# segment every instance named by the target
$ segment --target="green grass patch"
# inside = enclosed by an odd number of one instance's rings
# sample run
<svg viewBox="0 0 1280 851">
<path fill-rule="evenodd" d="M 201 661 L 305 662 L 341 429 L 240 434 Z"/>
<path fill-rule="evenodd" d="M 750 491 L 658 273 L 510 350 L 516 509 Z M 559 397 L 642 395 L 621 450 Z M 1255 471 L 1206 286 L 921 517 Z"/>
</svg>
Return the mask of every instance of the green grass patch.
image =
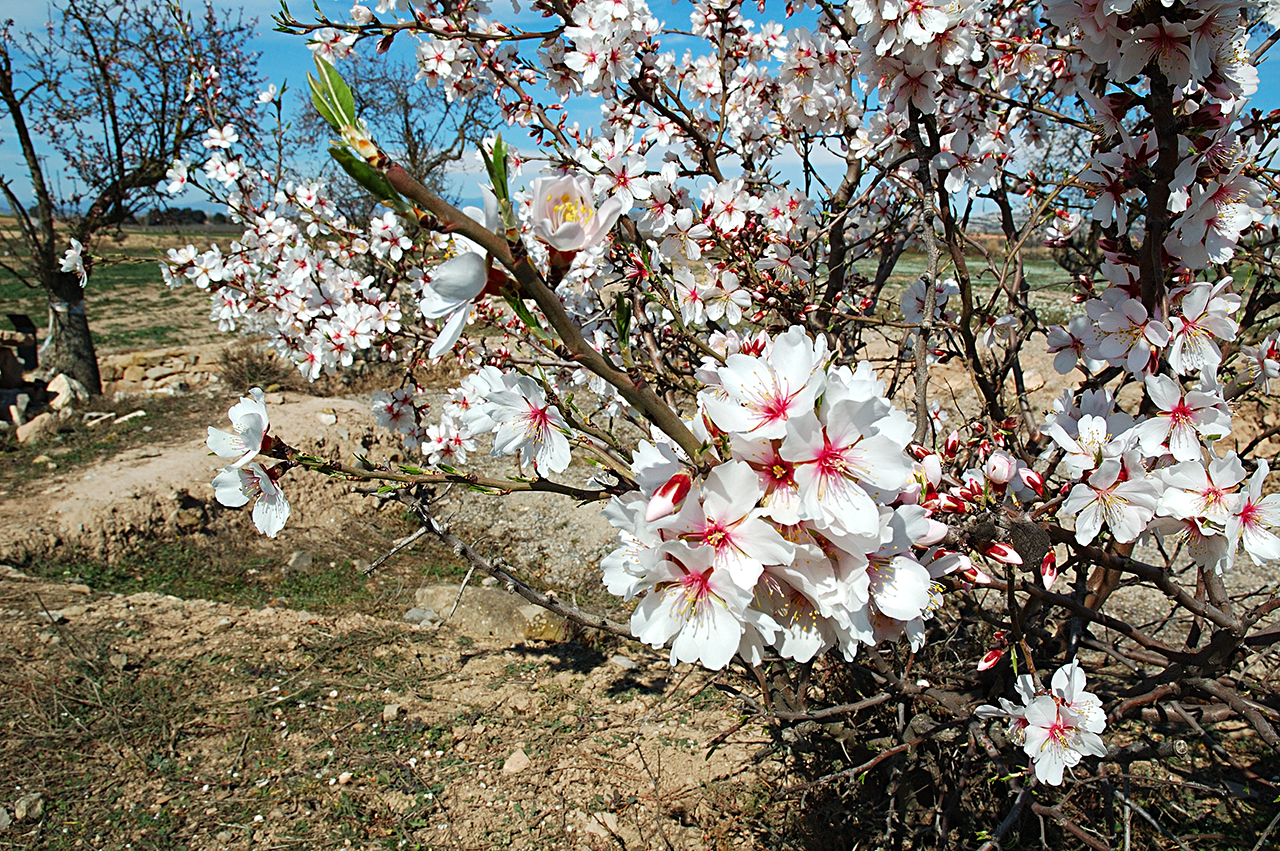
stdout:
<svg viewBox="0 0 1280 851">
<path fill-rule="evenodd" d="M 281 598 L 292 608 L 324 613 L 368 609 L 373 599 L 367 582 L 348 560 L 330 561 L 317 556 L 306 571 L 284 573 L 281 568 L 286 552 L 264 553 L 195 538 L 187 538 L 153 543 L 110 562 L 78 554 L 37 559 L 27 568 L 30 573 L 47 578 L 80 581 L 97 590 L 126 594 L 148 592 L 237 604 L 256 608 Z"/>
</svg>

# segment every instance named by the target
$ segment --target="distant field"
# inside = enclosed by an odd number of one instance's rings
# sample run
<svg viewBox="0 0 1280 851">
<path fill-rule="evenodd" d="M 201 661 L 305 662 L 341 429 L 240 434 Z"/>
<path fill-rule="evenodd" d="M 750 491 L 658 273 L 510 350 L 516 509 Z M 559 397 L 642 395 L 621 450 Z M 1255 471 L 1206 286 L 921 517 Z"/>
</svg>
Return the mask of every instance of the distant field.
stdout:
<svg viewBox="0 0 1280 851">
<path fill-rule="evenodd" d="M 86 309 L 99 353 L 154 348 L 168 345 L 204 342 L 219 335 L 215 325 L 208 320 L 208 294 L 187 286 L 174 291 L 165 286 L 155 261 L 128 260 L 95 268 L 86 291 Z M 0 270 L 0 313 L 25 313 L 33 320 L 43 335 L 47 326 L 48 302 L 43 291 L 31 289 L 7 272 Z"/>
</svg>

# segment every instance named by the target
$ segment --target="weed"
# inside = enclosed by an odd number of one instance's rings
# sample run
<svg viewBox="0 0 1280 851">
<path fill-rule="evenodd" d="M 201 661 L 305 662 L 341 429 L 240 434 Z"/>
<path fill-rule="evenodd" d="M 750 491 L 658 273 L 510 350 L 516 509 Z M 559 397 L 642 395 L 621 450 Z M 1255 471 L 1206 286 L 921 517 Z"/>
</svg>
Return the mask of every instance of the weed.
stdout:
<svg viewBox="0 0 1280 851">
<path fill-rule="evenodd" d="M 222 381 L 228 387 L 237 392 L 242 392 L 254 387 L 276 390 L 286 387 L 294 387 L 300 384 L 296 371 L 263 345 L 245 341 L 238 345 L 227 348 L 221 355 Z"/>
</svg>

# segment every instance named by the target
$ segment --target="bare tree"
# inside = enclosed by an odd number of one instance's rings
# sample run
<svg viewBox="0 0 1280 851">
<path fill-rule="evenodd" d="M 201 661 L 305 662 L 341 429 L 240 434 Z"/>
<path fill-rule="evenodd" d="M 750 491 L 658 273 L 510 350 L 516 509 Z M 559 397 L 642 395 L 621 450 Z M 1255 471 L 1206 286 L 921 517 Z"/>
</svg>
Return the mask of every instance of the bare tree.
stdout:
<svg viewBox="0 0 1280 851">
<path fill-rule="evenodd" d="M 360 115 L 407 169 L 432 190 L 454 201 L 445 176 L 450 164 L 460 161 L 466 151 L 476 151 L 481 141 L 500 120 L 494 102 L 479 97 L 450 102 L 443 91 L 416 80 L 417 68 L 412 62 L 367 59 L 355 53 L 342 64 L 362 83 L 355 95 Z M 322 176 L 330 185 L 331 196 L 344 214 L 356 221 L 367 219 L 378 203 L 328 157 L 310 167 L 310 174 Z M 296 151 L 315 151 L 333 135 L 331 129 L 311 106 L 309 93 L 304 95 L 305 100 L 296 123 Z M 295 161 L 295 171 L 308 172 L 308 164 Z"/>
<path fill-rule="evenodd" d="M 254 27 L 238 13 L 219 13 L 207 5 L 199 16 L 189 16 L 162 0 L 77 0 L 56 6 L 42 32 L 28 34 L 19 45 L 9 21 L 0 32 L 0 94 L 22 152 L 34 205 L 24 204 L 13 178 L 0 174 L 0 190 L 16 218 L 16 231 L 2 236 L 8 252 L 0 265 L 29 285 L 46 291 L 50 307 L 50 342 L 45 360 L 50 370 L 69 373 L 96 394 L 101 386 L 85 305 L 84 282 L 79 274 L 62 270 L 62 256 L 73 238 L 86 247 L 86 271 L 91 271 L 93 241 L 159 198 L 157 188 L 174 162 L 195 152 L 211 123 L 241 123 L 252 109 L 257 86 L 256 55 L 245 49 Z M 215 115 L 193 95 L 195 76 L 216 74 L 229 114 Z M 47 155 L 66 164 L 57 191 L 51 185 Z M 201 56 L 201 65 L 194 64 L 188 56 Z"/>
</svg>

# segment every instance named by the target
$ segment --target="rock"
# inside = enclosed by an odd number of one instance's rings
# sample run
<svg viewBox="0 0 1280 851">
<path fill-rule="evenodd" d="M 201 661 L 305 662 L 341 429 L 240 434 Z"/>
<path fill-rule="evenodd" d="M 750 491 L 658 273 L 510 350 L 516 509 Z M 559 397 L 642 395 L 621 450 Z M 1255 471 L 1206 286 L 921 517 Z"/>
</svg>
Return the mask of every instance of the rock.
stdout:
<svg viewBox="0 0 1280 851">
<path fill-rule="evenodd" d="M 176 526 L 182 529 L 191 530 L 200 528 L 204 521 L 204 516 L 203 512 L 200 508 L 192 507 L 180 509 L 176 511 L 172 518 Z"/>
<path fill-rule="evenodd" d="M 563 640 L 568 634 L 567 626 L 563 620 L 536 606 L 526 605 L 524 600 L 500 587 L 490 588 L 467 585 L 455 612 L 454 604 L 458 596 L 458 584 L 439 584 L 418 589 L 415 595 L 418 608 L 430 607 L 441 614 L 453 612 L 446 623 L 459 634 L 473 639 L 492 640 L 514 644 L 531 640 L 550 641 Z"/>
<path fill-rule="evenodd" d="M 406 622 L 413 624 L 418 624 L 430 627 L 438 626 L 442 621 L 439 615 L 429 606 L 424 607 L 416 606 L 407 611 L 403 617 Z"/>
<path fill-rule="evenodd" d="M 322 411 L 317 414 L 317 417 L 322 424 L 327 425 L 335 425 L 337 422 L 337 415 L 330 411 Z"/>
<path fill-rule="evenodd" d="M 93 429 L 107 421 L 113 420 L 115 415 L 110 412 L 86 412 L 83 416 L 83 421 L 88 428 Z"/>
<path fill-rule="evenodd" d="M 20 426 L 26 422 L 26 414 L 30 400 L 30 396 L 24 393 L 20 393 L 16 395 L 13 403 L 9 407 L 10 418 L 15 426 Z"/>
<path fill-rule="evenodd" d="M 44 808 L 43 799 L 40 794 L 33 793 L 22 796 L 18 799 L 14 808 L 14 819 L 18 821 L 39 819 L 43 814 Z"/>
<path fill-rule="evenodd" d="M 114 667 L 119 670 L 123 670 L 128 665 L 128 655 L 121 653 L 114 653 L 109 655 L 108 662 Z"/>
<path fill-rule="evenodd" d="M 224 845 L 228 845 L 234 840 L 234 833 L 224 830 L 219 832 L 215 835 L 215 839 Z"/>
<path fill-rule="evenodd" d="M 140 383 L 147 377 L 145 368 L 139 365 L 135 364 L 129 366 L 124 370 L 122 378 L 123 381 L 134 383 Z"/>
<path fill-rule="evenodd" d="M 23 366 L 13 349 L 7 346 L 0 346 L 0 389 L 17 389 L 23 385 Z"/>
<path fill-rule="evenodd" d="M 523 620 L 521 631 L 525 640 L 543 641 L 554 642 L 564 640 L 568 634 L 567 623 L 565 619 L 537 605 L 530 604 L 520 608 L 519 613 Z"/>
<path fill-rule="evenodd" d="M 291 572 L 304 572 L 310 569 L 313 558 L 310 552 L 303 550 L 297 550 L 291 554 L 287 563 L 287 569 Z"/>
<path fill-rule="evenodd" d="M 615 814 L 608 812 L 598 812 L 592 814 L 585 829 L 585 833 L 605 838 L 617 835 L 618 822 Z"/>
<path fill-rule="evenodd" d="M 17 428 L 16 435 L 19 443 L 24 444 L 38 440 L 44 437 L 55 433 L 57 422 L 53 414 L 46 412 L 35 417 Z"/>
<path fill-rule="evenodd" d="M 170 366 L 162 365 L 149 368 L 144 373 L 146 378 L 157 380 L 162 379 L 180 372 L 180 368 Z"/>
<path fill-rule="evenodd" d="M 11 818 L 6 808 L 0 807 L 0 831 L 8 828 L 11 823 Z"/>
<path fill-rule="evenodd" d="M 509 775 L 521 773 L 529 768 L 531 764 L 531 760 L 521 747 L 510 754 L 505 761 L 502 769 L 503 773 Z"/>
<path fill-rule="evenodd" d="M 46 454 L 41 454 L 32 459 L 30 463 L 33 465 L 37 465 L 46 464 L 52 462 L 52 458 Z"/>
<path fill-rule="evenodd" d="M 338 784 L 343 785 L 350 783 L 353 777 L 352 772 L 341 772 L 337 778 Z"/>
<path fill-rule="evenodd" d="M 632 670 L 638 667 L 636 662 L 629 658 L 619 654 L 615 654 L 608 659 L 608 662 L 617 666 L 625 670 Z"/>
<path fill-rule="evenodd" d="M 382 713 L 383 722 L 389 723 L 396 720 L 401 710 L 401 706 L 397 704 L 389 704 L 384 706 Z"/>
<path fill-rule="evenodd" d="M 61 372 L 51 380 L 47 386 L 46 393 L 54 397 L 49 404 L 53 410 L 59 411 L 73 404 L 83 404 L 89 401 L 90 395 L 86 387 L 79 381 Z"/>
</svg>

